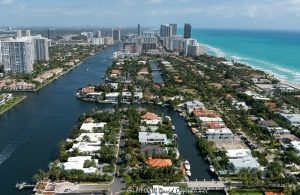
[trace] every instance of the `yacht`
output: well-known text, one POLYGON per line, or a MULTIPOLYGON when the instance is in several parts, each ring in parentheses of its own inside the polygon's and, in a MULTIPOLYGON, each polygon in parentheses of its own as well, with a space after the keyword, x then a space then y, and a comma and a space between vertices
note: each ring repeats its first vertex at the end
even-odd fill
POLYGON ((189 176, 191 176, 191 172, 189 170, 187 171, 186 172, 187 176, 191 177, 189 176))
POLYGON ((184 166, 186 170, 190 170, 190 165, 189 161, 185 160, 184 165, 184 166))
POLYGON ((210 164, 209 168, 211 172, 215 172, 215 170, 212 164, 211 166, 210 164))

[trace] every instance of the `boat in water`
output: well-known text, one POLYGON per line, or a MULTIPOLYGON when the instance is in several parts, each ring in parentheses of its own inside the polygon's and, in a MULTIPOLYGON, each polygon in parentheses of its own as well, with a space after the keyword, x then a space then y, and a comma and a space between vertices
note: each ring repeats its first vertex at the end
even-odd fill
POLYGON ((210 171, 214 173, 215 171, 214 167, 212 166, 214 165, 210 165, 209 167, 210 171))
POLYGON ((191 174, 191 171, 187 170, 189 171, 186 171, 187 176, 189 176, 190 178, 191 174))
POLYGON ((190 169, 190 164, 188 160, 185 160, 184 165, 185 169, 189 171, 190 169))

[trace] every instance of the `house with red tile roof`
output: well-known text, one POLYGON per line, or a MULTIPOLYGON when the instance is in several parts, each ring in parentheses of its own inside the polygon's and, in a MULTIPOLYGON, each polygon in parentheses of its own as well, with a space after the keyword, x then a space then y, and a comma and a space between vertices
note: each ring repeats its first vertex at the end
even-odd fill
POLYGON ((282 192, 265 192, 265 195, 286 195, 282 192))
POLYGON ((171 159, 154 159, 150 157, 149 157, 147 161, 146 162, 149 166, 154 167, 159 167, 157 168, 163 167, 167 167, 172 166, 172 162, 171 159))

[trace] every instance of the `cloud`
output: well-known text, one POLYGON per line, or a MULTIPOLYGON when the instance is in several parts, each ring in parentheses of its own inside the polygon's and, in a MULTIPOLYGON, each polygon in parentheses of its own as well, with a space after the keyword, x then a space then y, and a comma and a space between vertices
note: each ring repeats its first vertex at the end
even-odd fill
POLYGON ((14 3, 14 0, 2 0, 1 3, 3 5, 10 5, 14 3))

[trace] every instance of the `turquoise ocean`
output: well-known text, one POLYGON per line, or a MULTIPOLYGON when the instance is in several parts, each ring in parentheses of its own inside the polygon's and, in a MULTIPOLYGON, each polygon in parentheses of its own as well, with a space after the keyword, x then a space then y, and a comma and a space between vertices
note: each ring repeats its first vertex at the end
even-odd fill
MULTIPOLYGON (((196 39, 199 42, 207 46, 208 54, 220 57, 225 57, 251 66, 254 68, 260 69, 278 77, 298 84, 300 83, 300 31, 295 31, 247 30, 231 30, 209 29, 193 29, 192 34, 192 38, 196 39)), ((182 34, 182 29, 179 30, 180 34, 182 34)))

